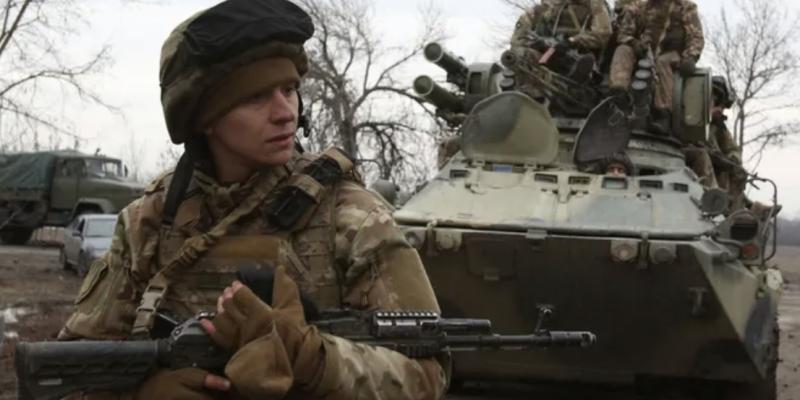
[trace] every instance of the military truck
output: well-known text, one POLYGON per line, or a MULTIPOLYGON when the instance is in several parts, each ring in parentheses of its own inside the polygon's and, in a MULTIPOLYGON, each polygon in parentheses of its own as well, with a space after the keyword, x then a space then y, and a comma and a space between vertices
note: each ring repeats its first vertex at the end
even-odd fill
MULTIPOLYGON (((710 71, 702 68, 688 78, 677 77, 672 135, 655 134, 641 121, 642 107, 653 71, 637 73, 632 104, 620 108, 617 99, 603 100, 602 82, 593 94, 548 71, 534 71, 544 80, 539 93, 520 93, 513 73, 500 62, 467 64, 435 42, 424 49, 426 58, 447 70, 447 80, 456 90, 446 89, 425 75, 413 83, 418 94, 438 107, 438 114, 460 130, 460 149, 428 184, 394 214, 408 240, 420 253, 444 315, 491 319, 496 330, 511 333, 535 330, 542 315, 552 315, 545 323, 548 329, 586 329, 597 333, 598 343, 590 349, 454 355, 453 386, 486 385, 522 385, 545 382, 625 390, 642 397, 722 399, 774 399, 778 343, 777 310, 782 280, 781 273, 767 264, 773 252, 775 212, 760 216, 746 209, 728 210, 724 194, 701 185, 685 163, 682 142, 707 138, 711 84, 710 71), (590 169, 593 160, 622 149, 636 167, 621 176, 590 169)), ((501 62, 514 63, 513 55, 505 54, 501 62)), ((641 62, 644 70, 653 65, 641 62)))
POLYGON ((76 216, 83 213, 116 213, 133 200, 143 194, 144 186, 127 180, 127 169, 120 160, 98 155, 89 155, 74 151, 52 151, 44 152, 10 154, 0 155, 0 240, 9 244, 22 244, 28 241, 35 229, 46 225, 64 226, 76 216))

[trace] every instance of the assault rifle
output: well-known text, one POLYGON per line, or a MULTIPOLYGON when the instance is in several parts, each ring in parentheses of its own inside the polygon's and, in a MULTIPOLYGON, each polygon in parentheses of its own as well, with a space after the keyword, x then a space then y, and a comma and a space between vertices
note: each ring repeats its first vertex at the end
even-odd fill
MULTIPOLYGON (((165 339, 134 341, 86 341, 17 343, 15 363, 21 400, 57 399, 74 392, 124 391, 133 389, 157 369, 199 368, 222 375, 231 354, 214 345, 200 325, 200 320, 213 317, 213 314, 201 314, 180 324, 165 339)), ((492 333, 490 321, 479 319, 445 319, 432 312, 402 312, 337 310, 320 313, 319 319, 311 322, 324 332, 360 343, 388 348, 414 358, 426 358, 445 352, 487 350, 519 350, 547 347, 586 347, 597 341, 595 335, 589 332, 569 331, 542 331, 527 335, 500 335, 492 333)))
MULTIPOLYGON (((200 320, 213 318, 213 313, 202 313, 180 324, 165 314, 159 313, 152 334, 163 339, 127 341, 90 341, 17 343, 15 360, 19 391, 18 397, 22 400, 57 399, 74 392, 117 391, 132 390, 157 369, 199 368, 221 375, 232 354, 214 345, 200 324, 200 320)), ((591 332, 540 330, 541 323, 551 310, 543 310, 535 334, 507 336, 492 333, 491 321, 479 319, 446 319, 433 312, 332 310, 320 311, 312 300, 301 292, 300 297, 306 319, 321 331, 359 343, 388 348, 414 358, 428 358, 447 351, 518 350, 545 347, 589 346, 597 340, 591 332)), ((268 304, 273 300, 274 278, 271 272, 244 268, 237 273, 237 278, 268 304)))
POLYGON ((552 37, 542 36, 534 31, 530 31, 526 36, 526 42, 529 47, 542 53, 539 64, 546 65, 552 63, 560 70, 569 71, 570 67, 579 61, 581 54, 569 44, 563 36, 552 37))

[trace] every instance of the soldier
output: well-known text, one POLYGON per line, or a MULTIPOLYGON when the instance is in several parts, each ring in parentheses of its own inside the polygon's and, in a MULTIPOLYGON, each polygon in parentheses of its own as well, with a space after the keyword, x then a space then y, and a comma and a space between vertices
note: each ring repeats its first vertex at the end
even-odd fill
POLYGON ((605 49, 612 32, 611 20, 604 0, 547 0, 527 11, 519 18, 511 39, 512 50, 526 63, 539 63, 544 53, 532 45, 530 34, 534 33, 540 37, 555 38, 559 40, 558 46, 562 52, 567 49, 575 49, 582 55, 569 66, 558 66, 555 72, 564 73, 580 83, 586 81, 590 75, 596 60, 605 49))
POLYGON ((634 176, 638 173, 635 165, 629 157, 624 153, 616 153, 599 161, 597 167, 598 172, 606 175, 618 177, 634 176))
POLYGON ((668 133, 671 114, 674 79, 672 70, 678 67, 682 75, 690 75, 694 72, 704 46, 704 36, 696 5, 690 0, 648 0, 628 7, 620 27, 619 42, 612 61, 610 76, 610 87, 613 94, 625 93, 630 86, 631 78, 637 59, 645 56, 650 49, 655 57, 658 80, 655 87, 654 112, 654 127, 663 133, 668 133))
POLYGON ((355 343, 322 333, 307 324, 298 300, 298 285, 322 308, 339 308, 438 311, 437 302, 418 255, 393 223, 390 206, 363 187, 350 159, 334 149, 321 154, 299 154, 294 147, 301 106, 297 88, 309 65, 303 44, 315 31, 309 15, 287 0, 227 0, 190 18, 173 31, 162 48, 160 79, 165 118, 172 142, 186 144, 187 151, 174 171, 157 179, 141 197, 121 212, 109 252, 92 266, 76 299, 76 308, 58 337, 63 340, 83 339, 116 340, 151 336, 155 309, 165 310, 181 320, 201 311, 219 311, 216 318, 203 324, 213 339, 233 354, 221 378, 199 369, 162 370, 147 379, 133 395, 141 399, 210 399, 216 397, 346 399, 441 399, 447 385, 446 359, 412 359, 388 349, 355 343), (234 274, 242 265, 260 269, 277 267, 273 308, 258 300, 248 288, 234 282, 234 274))
POLYGON ((619 37, 621 25, 627 12, 626 10, 629 8, 638 6, 642 0, 616 0, 614 4, 612 19, 612 34, 608 42, 608 45, 603 53, 601 71, 608 72, 614 52, 619 43, 619 37))
POLYGON ((715 165, 717 181, 720 187, 728 192, 731 199, 732 209, 743 208, 744 182, 747 178, 742 166, 741 151, 726 124, 727 118, 723 112, 732 106, 734 102, 732 91, 724 77, 715 75, 712 79, 712 100, 710 134, 708 148, 718 161, 715 165))

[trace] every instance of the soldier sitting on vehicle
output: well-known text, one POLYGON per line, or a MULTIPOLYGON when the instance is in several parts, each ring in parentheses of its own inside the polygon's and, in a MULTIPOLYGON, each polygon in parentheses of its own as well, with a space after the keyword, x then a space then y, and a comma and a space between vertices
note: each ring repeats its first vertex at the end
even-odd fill
POLYGON ((712 81, 712 102, 710 131, 708 147, 714 166, 716 179, 720 188, 727 191, 730 197, 732 210, 744 208, 744 192, 747 178, 747 174, 742 165, 741 149, 737 144, 726 124, 727 116, 724 115, 725 110, 731 108, 734 102, 734 95, 725 78, 721 76, 713 76, 712 81))
POLYGON ((612 34, 608 42, 608 44, 603 54, 602 60, 601 71, 608 72, 614 52, 619 43, 619 35, 622 22, 630 7, 638 7, 642 0, 616 0, 614 4, 613 11, 611 18, 612 34))
POLYGON ((622 95, 629 90, 631 79, 637 59, 645 57, 650 51, 655 59, 657 78, 655 89, 653 128, 663 134, 668 134, 670 130, 674 80, 673 69, 678 68, 683 76, 693 75, 704 46, 704 36, 696 4, 689 0, 648 0, 628 7, 620 26, 619 45, 615 51, 611 67, 609 85, 613 95, 622 95))
MULTIPOLYGON (((596 59, 600 56, 606 47, 612 31, 609 13, 604 0, 547 0, 527 11, 519 18, 511 40, 511 49, 525 65, 536 64, 543 64, 555 72, 565 75, 580 84, 588 81, 595 66, 596 59)), ((525 81, 525 68, 512 68, 520 79, 523 86, 531 83, 525 81)))

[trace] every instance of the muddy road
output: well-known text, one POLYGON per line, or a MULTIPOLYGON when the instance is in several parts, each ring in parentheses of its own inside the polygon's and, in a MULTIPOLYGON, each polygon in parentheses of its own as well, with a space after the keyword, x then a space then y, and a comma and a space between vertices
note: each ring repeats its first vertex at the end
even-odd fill
MULTIPOLYGON (((54 339, 60 328, 72 309, 72 302, 79 289, 81 281, 74 272, 63 270, 59 250, 45 248, 0 246, 0 317, 5 323, 5 334, 0 361, 0 400, 16 399, 16 383, 14 377, 12 352, 14 343, 20 339, 29 341, 54 339)), ((778 370, 778 400, 800 400, 800 248, 781 248, 777 261, 783 270, 786 283, 781 309, 780 320, 782 331, 780 356, 781 360, 778 370)))

